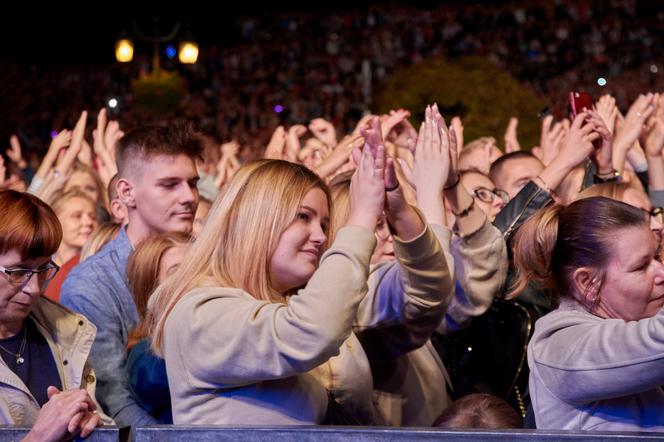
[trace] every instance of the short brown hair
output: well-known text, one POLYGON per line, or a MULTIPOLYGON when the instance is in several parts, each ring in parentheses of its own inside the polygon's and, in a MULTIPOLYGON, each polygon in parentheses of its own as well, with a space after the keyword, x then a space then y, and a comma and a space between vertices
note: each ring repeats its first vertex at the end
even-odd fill
POLYGON ((202 149, 200 135, 193 130, 193 126, 189 123, 178 123, 167 126, 148 125, 129 130, 116 144, 116 161, 119 177, 126 177, 127 171, 138 160, 144 160, 154 155, 167 155, 174 156, 182 154, 188 156, 193 160, 202 159, 202 149))
POLYGON ((447 429, 499 429, 522 428, 522 421, 516 412, 507 402, 500 398, 490 394, 482 393, 478 393, 465 396, 457 400, 442 413, 434 422, 433 426, 447 429))
POLYGON ((18 250, 23 260, 39 257, 50 256, 56 252, 60 244, 63 235, 61 225, 54 211, 44 202, 32 195, 11 190, 1 190, 0 195, 0 246, 0 253, 5 253, 11 250, 18 250))
POLYGON ((515 234, 514 245, 514 263, 518 273, 518 280, 507 298, 513 298, 523 291, 529 282, 535 282, 542 288, 553 290, 559 297, 569 297, 573 293, 571 276, 576 268, 585 267, 596 269, 603 279, 605 266, 611 255, 611 247, 616 232, 622 229, 641 226, 648 227, 647 213, 640 209, 622 202, 603 197, 589 197, 572 202, 569 206, 553 205, 541 209, 525 222, 515 234))

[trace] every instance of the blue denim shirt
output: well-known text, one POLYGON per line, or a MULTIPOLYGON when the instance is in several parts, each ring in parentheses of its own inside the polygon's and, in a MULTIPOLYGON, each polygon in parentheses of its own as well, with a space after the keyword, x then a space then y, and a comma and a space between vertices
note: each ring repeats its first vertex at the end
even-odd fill
POLYGON ((126 348, 128 336, 139 320, 138 313, 126 279, 126 269, 128 260, 133 250, 125 229, 121 229, 116 238, 110 242, 100 251, 73 268, 65 280, 61 290, 61 303, 71 309, 84 315, 97 326, 97 334, 90 354, 90 358, 97 375, 97 384, 96 397, 102 407, 115 421, 119 427, 156 424, 156 420, 139 405, 132 395, 126 373, 126 348))
POLYGON ((127 367, 130 385, 138 401, 144 409, 157 419, 160 424, 173 424, 170 397, 170 391, 168 383, 165 361, 152 353, 150 349, 151 343, 149 339, 143 339, 129 350, 127 358, 127 367))

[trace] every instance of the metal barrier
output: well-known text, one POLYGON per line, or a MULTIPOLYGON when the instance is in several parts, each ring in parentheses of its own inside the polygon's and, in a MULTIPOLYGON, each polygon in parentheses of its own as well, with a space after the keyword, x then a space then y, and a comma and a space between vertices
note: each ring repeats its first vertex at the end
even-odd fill
POLYGON ((472 441, 503 442, 507 441, 586 442, 597 442, 609 439, 624 441, 651 441, 664 439, 664 433, 624 433, 602 432, 575 432, 532 430, 514 430, 454 431, 425 428, 414 429, 371 427, 317 427, 313 426, 263 427, 234 427, 218 426, 214 427, 192 426, 153 426, 134 429, 135 442, 207 441, 251 442, 266 441, 330 442, 335 441, 376 442, 416 441, 420 442, 437 441, 472 441))
MULTIPOLYGON (((84 440, 87 442, 117 442, 121 440, 120 431, 117 427, 111 426, 104 426, 96 429, 89 437, 84 440)), ((30 429, 31 428, 3 426, 0 426, 0 442, 17 442, 27 435, 30 429)))

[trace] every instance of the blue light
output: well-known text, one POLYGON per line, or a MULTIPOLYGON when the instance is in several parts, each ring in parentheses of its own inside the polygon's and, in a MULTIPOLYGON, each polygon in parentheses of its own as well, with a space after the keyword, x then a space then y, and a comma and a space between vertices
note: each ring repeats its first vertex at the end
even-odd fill
POLYGON ((601 77, 600 76, 597 80, 597 84, 602 87, 606 85, 607 84, 607 80, 605 78, 601 77))
POLYGON ((58 131, 53 130, 50 134, 52 138, 54 138, 58 135, 58 131))
POLYGON ((283 112, 284 108, 282 105, 275 105, 273 109, 275 113, 279 113, 283 112))
POLYGON ((165 50, 165 52, 166 56, 170 59, 174 59, 176 57, 177 53, 177 52, 174 46, 172 45, 168 45, 165 50))

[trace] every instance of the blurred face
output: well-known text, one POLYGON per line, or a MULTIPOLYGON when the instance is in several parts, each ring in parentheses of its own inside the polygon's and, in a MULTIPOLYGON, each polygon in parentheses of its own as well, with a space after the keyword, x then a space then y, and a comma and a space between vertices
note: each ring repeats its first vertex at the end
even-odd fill
POLYGON ((281 293, 305 285, 318 266, 320 256, 325 243, 329 224, 329 216, 328 201, 324 192, 318 188, 313 188, 305 195, 301 202, 296 219, 282 232, 275 250, 270 260, 270 279, 273 286, 281 293))
POLYGON ((164 282, 168 276, 173 273, 181 262, 188 248, 189 244, 184 244, 182 245, 177 245, 168 249, 163 254, 159 266, 158 284, 160 284, 164 282))
MULTIPOLYGON (((652 205, 647 195, 643 192, 630 188, 625 191, 621 201, 648 212, 652 209, 652 205)), ((660 238, 662 234, 662 230, 664 227, 656 218, 651 216, 650 219, 650 229, 660 238)))
POLYGON ((509 160, 503 164, 500 173, 495 177, 494 182, 497 188, 506 191, 512 200, 526 184, 540 174, 544 168, 543 164, 536 158, 518 158, 509 160))
POLYGON ((75 171, 66 183, 64 191, 67 191, 75 188, 82 191, 90 197, 95 202, 99 201, 99 194, 96 182, 87 172, 79 171, 75 171))
POLYGON ((81 248, 89 238, 96 226, 96 213, 94 205, 89 201, 85 199, 77 197, 72 197, 62 207, 58 214, 57 214, 63 229, 63 234, 62 243, 70 247, 81 248))
POLYGON ((599 316, 606 318, 618 318, 627 321, 632 321, 652 317, 664 306, 664 266, 659 260, 659 245, 649 229, 644 226, 624 229, 620 230, 613 240, 612 255, 606 270, 606 275, 599 292, 599 304, 594 312, 599 316))
POLYGON ((139 224, 139 229, 150 234, 157 234, 176 231, 187 233, 191 232, 198 201, 198 191, 197 187, 198 175, 194 160, 183 154, 178 155, 154 155, 144 160, 136 174, 140 176, 134 178, 132 187, 133 199, 128 203, 130 228, 133 222, 139 224))
MULTIPOLYGON (((32 306, 43 290, 39 283, 40 275, 34 274, 28 282, 22 285, 15 285, 9 282, 5 274, 0 274, 0 328, 4 328, 12 326, 20 325, 30 312, 32 306)), ((50 261, 50 257, 31 258, 27 260, 21 260, 21 254, 14 249, 0 255, 0 265, 5 268, 9 269, 16 268, 35 269, 44 267, 50 261)))
POLYGON ((393 240, 389 230, 388 224, 384 215, 382 215, 376 227, 375 236, 377 241, 376 246, 372 255, 370 263, 373 265, 385 262, 389 262, 395 260, 393 240))
POLYGON ((484 212, 489 220, 492 222, 505 205, 506 201, 501 197, 494 193, 496 188, 491 180, 486 176, 476 173, 465 173, 461 178, 462 185, 470 192, 479 208, 484 212))

